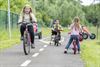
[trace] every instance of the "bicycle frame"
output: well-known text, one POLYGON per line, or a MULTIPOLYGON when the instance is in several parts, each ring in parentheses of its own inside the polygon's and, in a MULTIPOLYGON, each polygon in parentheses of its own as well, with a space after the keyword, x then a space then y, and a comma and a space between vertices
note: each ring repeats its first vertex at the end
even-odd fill
MULTIPOLYGON (((77 48, 76 40, 74 39, 72 42, 73 48, 72 49, 74 50, 74 54, 76 54, 77 48)), ((69 31, 68 35, 72 34, 70 33, 69 31)), ((80 36, 81 36, 81 35, 80 34, 80 36)))
POLYGON ((26 25, 26 30, 24 32, 25 35, 28 35, 28 41, 31 45, 31 40, 30 35, 28 31, 27 27, 26 25))
POLYGON ((27 28, 28 25, 26 25, 26 29, 25 29, 24 33, 23 46, 25 55, 27 55, 31 52, 30 51, 31 40, 30 35, 28 30, 28 26, 27 28))

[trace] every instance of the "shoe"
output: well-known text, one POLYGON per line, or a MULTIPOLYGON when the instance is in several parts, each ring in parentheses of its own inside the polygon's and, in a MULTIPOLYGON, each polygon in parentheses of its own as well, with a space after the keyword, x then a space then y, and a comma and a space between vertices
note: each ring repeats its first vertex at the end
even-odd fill
POLYGON ((20 39, 23 40, 24 38, 22 35, 20 39))
POLYGON ((81 54, 81 51, 78 51, 78 54, 81 54))
POLYGON ((68 51, 64 51, 64 54, 68 53, 66 52, 68 51))
POLYGON ((65 55, 67 53, 67 49, 65 49, 64 52, 65 55))
POLYGON ((65 49, 64 52, 65 55, 67 53, 67 49, 65 49))
POLYGON ((31 48, 34 49, 35 49, 35 45, 33 44, 31 44, 31 48))

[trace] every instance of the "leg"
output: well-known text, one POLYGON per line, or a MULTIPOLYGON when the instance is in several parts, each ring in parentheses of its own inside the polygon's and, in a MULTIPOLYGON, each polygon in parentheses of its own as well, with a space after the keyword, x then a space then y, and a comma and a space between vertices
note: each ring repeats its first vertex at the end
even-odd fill
POLYGON ((34 26, 30 25, 28 27, 29 34, 30 32, 31 43, 34 44, 34 34, 33 27, 34 26))
POLYGON ((80 45, 79 40, 77 35, 76 39, 76 43, 78 48, 78 51, 80 51, 80 45))
POLYGON ((73 36, 70 36, 69 42, 68 43, 65 48, 66 49, 68 49, 73 40, 73 36))
POLYGON ((67 53, 67 51, 69 47, 73 40, 73 36, 70 36, 70 38, 68 44, 66 45, 64 53, 67 53))
POLYGON ((22 40, 23 40, 24 32, 26 28, 26 25, 24 24, 23 23, 20 27, 21 39, 22 40))
POLYGON ((58 32, 59 36, 59 40, 61 40, 61 32, 60 31, 58 32))

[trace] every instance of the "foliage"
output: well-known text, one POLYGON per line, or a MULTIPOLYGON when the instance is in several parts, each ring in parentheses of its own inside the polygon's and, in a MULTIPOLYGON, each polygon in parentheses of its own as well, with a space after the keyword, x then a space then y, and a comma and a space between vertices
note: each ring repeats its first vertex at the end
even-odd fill
POLYGON ((96 18, 98 20, 98 24, 100 24, 100 3, 96 4, 92 4, 89 6, 83 6, 83 10, 85 13, 86 19, 87 19, 89 23, 96 23, 95 20, 96 18))
MULTIPOLYGON (((11 12, 13 12, 19 14, 22 8, 26 3, 30 4, 33 8, 33 12, 34 12, 37 18, 37 19, 42 21, 41 23, 44 25, 49 26, 51 21, 51 20, 58 19, 59 19, 62 25, 65 26, 69 25, 72 21, 72 20, 75 16, 79 16, 81 18, 81 22, 84 23, 86 22, 85 18, 85 14, 82 10, 82 7, 79 0, 75 1, 76 0, 15 0, 17 1, 10 0, 11 6, 10 4, 11 12)), ((0 0, 0 9, 4 10, 8 10, 7 9, 8 4, 7 6, 7 0, 6 1, 2 0, 0 0)))

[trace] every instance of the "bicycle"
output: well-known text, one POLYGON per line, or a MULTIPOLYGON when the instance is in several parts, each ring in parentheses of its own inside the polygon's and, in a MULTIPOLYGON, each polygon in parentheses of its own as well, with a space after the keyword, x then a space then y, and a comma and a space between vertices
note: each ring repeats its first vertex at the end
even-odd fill
MULTIPOLYGON (((31 24, 29 23, 24 23, 26 26, 26 30, 24 32, 23 41, 22 39, 23 43, 23 48, 25 55, 28 55, 30 53, 31 41, 30 35, 27 27, 29 27, 27 26, 31 24)), ((20 23, 19 22, 19 24, 20 24, 20 23)))
MULTIPOLYGON (((73 48, 72 49, 74 52, 75 55, 78 49, 77 48, 77 44, 75 38, 72 42, 73 48)), ((83 41, 83 37, 82 33, 80 33, 78 38, 80 42, 83 41)), ((67 34, 70 35, 72 33, 70 32, 67 34)))
POLYGON ((58 33, 62 30, 58 30, 57 32, 56 30, 57 34, 55 35, 51 35, 50 46, 52 41, 53 41, 55 46, 59 46, 59 43, 61 46, 61 43, 59 42, 61 38, 60 35, 60 33, 58 33))
MULTIPOLYGON (((77 48, 77 44, 75 38, 72 43, 73 44, 73 48, 72 48, 74 52, 75 55, 78 49, 77 48)), ((79 39, 80 42, 83 41, 83 37, 82 34, 80 34, 78 39, 79 39)))

